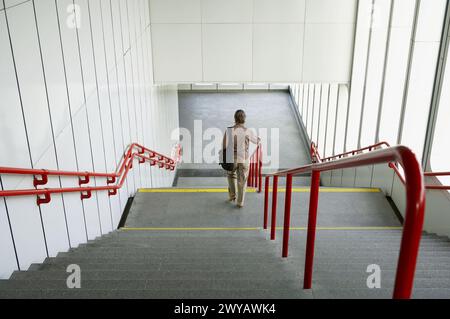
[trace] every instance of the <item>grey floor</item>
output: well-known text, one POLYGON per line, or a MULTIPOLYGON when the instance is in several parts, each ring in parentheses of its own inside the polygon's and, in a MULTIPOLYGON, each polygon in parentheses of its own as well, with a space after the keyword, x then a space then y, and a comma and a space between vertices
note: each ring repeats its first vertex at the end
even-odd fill
MULTIPOLYGON (((286 168, 300 166, 309 162, 308 154, 300 138, 301 134, 290 106, 292 102, 288 92, 278 91, 270 92, 202 92, 180 92, 179 96, 180 126, 194 132, 194 120, 201 120, 203 129, 212 128, 219 128, 223 133, 226 127, 233 125, 234 121, 234 114, 237 109, 244 109, 247 114, 247 127, 257 129, 268 128, 269 146, 268 153, 273 152, 270 147, 272 143, 270 129, 279 129, 279 141, 275 141, 280 148, 280 162, 277 168, 286 168)), ((217 168, 217 164, 191 163, 182 165, 181 169, 200 169, 217 168)))

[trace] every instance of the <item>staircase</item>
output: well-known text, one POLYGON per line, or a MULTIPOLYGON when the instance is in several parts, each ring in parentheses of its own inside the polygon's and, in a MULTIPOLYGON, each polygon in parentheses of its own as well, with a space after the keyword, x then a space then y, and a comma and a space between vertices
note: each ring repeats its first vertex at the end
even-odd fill
MULTIPOLYGON (((322 188, 315 261, 314 285, 312 290, 302 290, 305 247, 305 231, 308 193, 305 188, 295 188, 293 199, 292 232, 289 258, 281 259, 281 228, 277 232, 277 241, 268 240, 267 233, 259 228, 262 223, 262 194, 248 193, 246 209, 240 210, 226 202, 226 190, 217 188, 183 188, 140 190, 134 201, 125 228, 47 260, 41 265, 32 265, 28 271, 14 273, 10 280, 0 281, 0 298, 148 298, 152 299, 181 298, 222 298, 226 299, 253 298, 257 299, 286 298, 290 299, 317 298, 391 298, 401 235, 400 225, 383 194, 375 190, 355 189, 337 193, 332 189, 322 188), (368 277, 367 268, 371 263, 381 266, 381 289, 368 289, 366 282, 368 277), (66 270, 72 263, 81 267, 81 289, 68 289, 66 282, 69 275, 66 270)), ((415 283, 414 298, 450 298, 450 240, 424 233, 415 283)), ((283 213, 279 211, 277 225, 281 227, 283 213)), ((279 201, 283 202, 284 193, 279 193, 279 201)))

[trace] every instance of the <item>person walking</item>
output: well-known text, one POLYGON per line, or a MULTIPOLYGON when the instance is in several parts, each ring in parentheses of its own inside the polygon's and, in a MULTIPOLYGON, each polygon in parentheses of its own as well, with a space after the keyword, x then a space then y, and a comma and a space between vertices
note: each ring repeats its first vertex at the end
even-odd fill
POLYGON ((229 188, 229 201, 234 203, 237 199, 237 208, 243 208, 244 206, 247 182, 249 171, 249 149, 250 143, 259 144, 261 139, 255 135, 253 131, 245 127, 246 119, 246 114, 244 110, 237 110, 234 116, 235 125, 228 128, 223 140, 223 149, 226 150, 228 159, 233 159, 231 168, 227 173, 227 177, 229 188))

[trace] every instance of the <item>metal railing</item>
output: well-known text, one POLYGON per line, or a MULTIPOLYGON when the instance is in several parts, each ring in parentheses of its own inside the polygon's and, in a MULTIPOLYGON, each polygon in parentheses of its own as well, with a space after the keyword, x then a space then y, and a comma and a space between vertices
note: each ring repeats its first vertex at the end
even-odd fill
POLYGON ((249 175, 247 183, 247 186, 252 188, 256 188, 258 193, 262 193, 262 181, 263 177, 262 174, 263 160, 263 156, 262 147, 259 143, 255 151, 250 158, 249 175))
MULTIPOLYGON (((312 161, 321 163, 324 162, 329 162, 334 160, 356 155, 361 154, 365 152, 369 152, 380 149, 384 147, 388 148, 392 146, 387 142, 381 142, 367 147, 352 151, 329 157, 325 158, 321 158, 316 146, 315 143, 311 143, 311 149, 310 147, 312 161)), ((392 162, 388 163, 389 167, 393 170, 398 177, 402 184, 405 185, 405 179, 399 169, 396 163, 392 162)), ((450 190, 450 186, 442 185, 425 185, 425 189, 430 190, 450 190)), ((427 177, 450 176, 450 172, 425 172, 423 176, 427 177)))
POLYGON ((18 168, 0 167, 0 175, 22 175, 33 176, 33 183, 34 189, 8 190, 0 190, 0 197, 37 196, 37 205, 47 204, 51 202, 51 194, 72 193, 79 192, 82 201, 91 198, 94 191, 108 191, 109 196, 113 196, 117 195, 118 190, 122 188, 129 172, 133 168, 134 160, 138 160, 139 164, 149 163, 153 166, 171 171, 175 170, 181 158, 181 149, 180 144, 176 146, 175 154, 176 158, 174 159, 156 152, 134 142, 128 147, 121 160, 115 173, 82 172, 68 171, 18 168), (49 176, 70 177, 78 177, 78 187, 62 188, 37 188, 47 185, 49 176), (102 186, 87 186, 93 177, 101 177, 106 178, 106 185, 102 186))
MULTIPOLYGON (((279 177, 286 177, 286 189, 284 219, 282 258, 288 257, 292 190, 292 182, 293 176, 306 173, 312 173, 310 196, 306 251, 304 281, 304 289, 312 289, 313 267, 319 193, 321 172, 340 169, 387 163, 399 163, 405 171, 406 203, 405 218, 393 296, 396 299, 406 299, 411 297, 418 254, 424 219, 425 203, 425 192, 422 168, 413 152, 404 146, 398 146, 374 150, 374 146, 363 149, 371 152, 364 153, 357 151, 351 152, 302 167, 278 172, 265 177, 264 224, 264 229, 268 229, 269 205, 269 195, 270 179, 273 178, 271 229, 270 239, 274 241, 276 234, 276 224, 278 181, 279 177)), ((311 155, 316 156, 316 152, 311 147, 311 155)))

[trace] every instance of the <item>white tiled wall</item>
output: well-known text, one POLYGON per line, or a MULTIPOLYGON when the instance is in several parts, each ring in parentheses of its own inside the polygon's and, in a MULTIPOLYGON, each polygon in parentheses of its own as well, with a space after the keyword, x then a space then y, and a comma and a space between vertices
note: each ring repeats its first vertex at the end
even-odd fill
POLYGON ((327 82, 349 82, 357 0, 234 0, 230 1, 208 0, 150 0, 155 76, 156 82, 198 82, 202 81, 235 82, 308 82, 312 81, 327 82))
MULTIPOLYGON (((174 142, 169 134, 178 126, 178 99, 176 85, 154 85, 153 78, 149 4, 147 0, 56 0, 18 1, 6 0, 6 11, 0 1, 0 133, 0 166, 54 169, 77 171, 114 172, 127 146, 134 141, 140 143, 170 156, 174 142), (74 3, 79 10, 73 20, 69 9, 74 3), (71 21, 77 21, 78 28, 69 27, 71 21)), ((104 192, 99 192, 81 203, 80 194, 54 195, 50 204, 37 207, 35 197, 24 197, 0 199, 0 278, 6 278, 16 269, 26 270, 31 263, 38 263, 48 256, 53 256, 110 231, 117 227, 127 199, 140 187, 159 187, 172 185, 173 173, 135 164, 123 190, 116 197, 110 197, 104 192)), ((2 190, 33 188, 32 178, 2 175, 0 179, 2 190)), ((79 181, 74 178, 51 178, 47 187, 76 187, 79 181)), ((105 185, 105 179, 91 180, 91 185, 105 185)))

